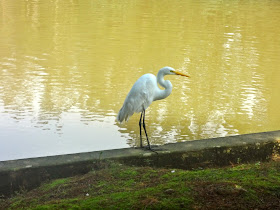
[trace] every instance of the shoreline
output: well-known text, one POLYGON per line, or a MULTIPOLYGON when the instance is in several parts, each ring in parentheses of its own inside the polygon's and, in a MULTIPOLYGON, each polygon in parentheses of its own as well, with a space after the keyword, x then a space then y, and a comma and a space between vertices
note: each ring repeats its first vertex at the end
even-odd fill
POLYGON ((64 178, 82 174, 105 167, 113 162, 131 166, 144 166, 185 169, 192 169, 227 166, 233 164, 248 163, 256 161, 269 161, 276 155, 280 155, 280 130, 276 131, 248 134, 233 136, 183 142, 179 143, 173 143, 155 147, 157 153, 138 148, 130 148, 110 150, 73 154, 34 158, 5 161, 0 161, 0 195, 6 197, 11 195, 22 188, 29 190, 39 186, 43 182, 51 179, 64 178))

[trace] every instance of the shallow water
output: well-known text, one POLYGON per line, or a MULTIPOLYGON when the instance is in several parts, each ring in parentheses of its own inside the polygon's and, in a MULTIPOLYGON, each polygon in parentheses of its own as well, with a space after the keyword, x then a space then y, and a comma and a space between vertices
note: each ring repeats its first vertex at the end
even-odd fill
POLYGON ((163 1, 68 1, 19 1, 1 0, 0 8, 0 160, 4 160, 128 147, 139 145, 138 114, 131 117, 128 123, 120 125, 116 121, 116 115, 134 82, 142 75, 149 72, 156 74, 161 67, 169 66, 188 74, 192 78, 166 76, 173 84, 172 94, 165 100, 154 102, 146 112, 147 127, 152 144, 159 144, 274 130, 280 129, 280 101, 279 97, 280 89, 280 1, 177 1, 171 0, 163 1))

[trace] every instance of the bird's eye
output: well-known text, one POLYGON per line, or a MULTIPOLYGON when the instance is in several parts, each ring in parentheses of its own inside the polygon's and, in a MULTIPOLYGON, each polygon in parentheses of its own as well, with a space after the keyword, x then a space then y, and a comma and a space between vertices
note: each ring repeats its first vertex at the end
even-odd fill
POLYGON ((172 70, 169 71, 172 73, 174 73, 174 71, 172 70))

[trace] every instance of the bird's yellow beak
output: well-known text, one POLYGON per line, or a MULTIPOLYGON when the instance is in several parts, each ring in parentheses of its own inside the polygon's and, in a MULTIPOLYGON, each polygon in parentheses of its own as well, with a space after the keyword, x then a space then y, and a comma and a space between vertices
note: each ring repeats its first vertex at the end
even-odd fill
POLYGON ((187 75, 177 71, 174 71, 174 73, 181 76, 189 77, 191 77, 187 75))

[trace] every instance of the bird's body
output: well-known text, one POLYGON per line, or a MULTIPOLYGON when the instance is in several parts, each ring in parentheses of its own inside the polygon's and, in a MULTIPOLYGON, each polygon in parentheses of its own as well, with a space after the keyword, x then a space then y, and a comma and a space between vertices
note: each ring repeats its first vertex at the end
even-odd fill
MULTIPOLYGON (((150 143, 149 145, 148 137, 146 132, 144 118, 145 120, 145 111, 153 101, 163 99, 170 95, 172 90, 172 83, 168 80, 164 80, 164 75, 175 75, 188 76, 184 74, 177 72, 171 67, 165 67, 160 69, 156 77, 155 75, 149 73, 142 76, 136 81, 127 96, 122 107, 119 112, 117 118, 118 122, 128 121, 129 117, 133 115, 136 112, 141 112, 141 115, 139 123, 140 129, 140 139, 141 137, 141 120, 143 114, 143 125, 146 135, 148 143, 150 149, 150 143), (157 82, 166 89, 162 89, 159 88, 157 82)), ((142 139, 140 142, 142 148, 142 139)))
POLYGON ((125 121, 123 120, 128 121, 129 117, 133 115, 135 112, 137 113, 141 112, 149 107, 153 101, 161 99, 160 98, 160 93, 163 91, 167 90, 166 98, 170 94, 172 89, 172 84, 168 89, 162 90, 158 87, 157 83, 157 79, 155 75, 149 73, 142 76, 137 80, 131 89, 126 98, 122 108, 120 110, 117 119, 120 122, 125 121))

